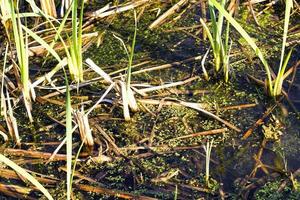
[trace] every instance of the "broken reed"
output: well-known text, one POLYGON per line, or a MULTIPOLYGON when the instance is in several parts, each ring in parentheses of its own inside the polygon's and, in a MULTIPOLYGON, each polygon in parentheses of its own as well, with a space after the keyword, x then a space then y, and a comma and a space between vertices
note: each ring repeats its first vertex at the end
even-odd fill
POLYGON ((290 57, 292 52, 292 50, 291 49, 285 59, 284 58, 286 41, 288 29, 289 20, 291 11, 291 9, 293 6, 293 0, 286 0, 285 6, 285 10, 284 29, 282 46, 280 64, 279 69, 277 74, 274 74, 273 70, 272 69, 267 62, 262 52, 257 46, 254 41, 249 35, 233 17, 225 10, 223 5, 219 3, 215 0, 209 0, 211 3, 226 19, 241 35, 247 42, 255 52, 263 64, 265 71, 267 75, 267 82, 268 94, 273 97, 279 96, 282 92, 282 87, 284 79, 284 73, 288 63, 290 57))

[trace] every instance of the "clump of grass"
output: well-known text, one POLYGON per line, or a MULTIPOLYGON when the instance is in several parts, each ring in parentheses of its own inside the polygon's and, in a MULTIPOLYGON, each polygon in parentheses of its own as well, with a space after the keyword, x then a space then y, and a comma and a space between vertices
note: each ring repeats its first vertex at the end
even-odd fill
MULTIPOLYGON (((224 16, 222 12, 219 12, 218 18, 214 7, 214 6, 210 0, 209 1, 208 0, 210 16, 211 16, 212 29, 211 32, 203 19, 200 19, 200 21, 203 26, 204 30, 206 33, 211 45, 214 57, 214 61, 215 71, 217 72, 221 71, 220 70, 222 66, 224 70, 225 81, 227 82, 229 78, 229 54, 230 50, 229 43, 229 33, 230 25, 228 21, 226 26, 225 33, 224 35, 223 33, 224 25, 224 16)), ((227 2, 226 0, 222 0, 220 5, 224 8, 227 2)), ((203 68, 204 74, 206 79, 210 79, 204 67, 203 68)))
POLYGON ((72 79, 76 81, 77 82, 83 81, 83 73, 82 54, 82 28, 83 16, 84 0, 81 0, 81 4, 79 20, 79 25, 77 22, 77 18, 78 0, 73 0, 72 5, 72 36, 69 40, 70 49, 69 68, 72 79))
POLYGON ((273 97, 275 97, 281 94, 282 92, 282 87, 284 79, 284 73, 288 63, 288 61, 291 55, 292 51, 291 49, 285 59, 284 58, 286 41, 289 21, 291 9, 293 6, 293 0, 286 0, 285 17, 284 28, 282 48, 281 53, 281 57, 279 69, 277 75, 275 74, 274 73, 272 69, 269 65, 264 56, 262 52, 257 46, 254 41, 248 34, 241 26, 224 8, 224 7, 215 0, 210 0, 210 1, 214 6, 228 21, 241 35, 247 42, 255 52, 256 54, 262 62, 264 66, 265 71, 267 75, 267 82, 268 94, 273 97))
POLYGON ((290 17, 291 10, 293 6, 293 0, 286 0, 285 17, 284 24, 284 28, 282 45, 281 56, 279 68, 277 75, 275 79, 274 87, 273 96, 277 96, 281 94, 284 77, 285 70, 286 68, 292 52, 292 48, 289 52, 285 59, 284 60, 286 42, 287 38, 289 21, 290 17))
POLYGON ((34 121, 32 120, 31 111, 31 99, 30 90, 31 86, 29 76, 28 46, 28 40, 27 33, 24 38, 24 34, 20 17, 18 10, 17 11, 17 15, 15 11, 15 6, 13 1, 10 0, 3 3, 1 9, 3 10, 6 5, 9 9, 8 13, 11 20, 13 33, 13 39, 14 45, 16 49, 16 53, 18 64, 14 62, 14 59, 12 59, 13 63, 19 67, 21 76, 21 84, 24 101, 28 114, 30 121, 34 121))

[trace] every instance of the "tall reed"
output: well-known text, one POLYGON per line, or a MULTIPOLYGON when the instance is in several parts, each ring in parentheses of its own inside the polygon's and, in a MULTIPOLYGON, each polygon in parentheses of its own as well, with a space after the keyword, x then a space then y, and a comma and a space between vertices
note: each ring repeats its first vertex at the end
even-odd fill
POLYGON ((284 60, 286 42, 287 38, 288 31, 288 27, 289 23, 291 10, 293 6, 293 0, 286 0, 285 16, 284 23, 284 28, 282 45, 280 61, 280 63, 277 75, 275 79, 274 87, 273 96, 277 96, 281 94, 283 82, 284 80, 284 73, 291 55, 292 51, 292 48, 289 52, 285 59, 284 60))
MULTIPOLYGON (((32 122, 31 111, 31 105, 30 84, 29 75, 28 46, 28 38, 26 33, 24 38, 24 34, 20 17, 18 10, 18 0, 17 3, 16 10, 15 8, 14 1, 10 0, 6 0, 5 3, 7 7, 8 5, 10 17, 12 23, 13 35, 13 40, 16 50, 16 54, 17 58, 18 66, 20 69, 22 89, 23 96, 24 98, 24 102, 30 119, 32 122), (17 10, 17 15, 16 13, 17 10)), ((2 8, 0 9, 4 9, 6 8, 2 8)), ((3 3, 2 6, 4 6, 3 3)))

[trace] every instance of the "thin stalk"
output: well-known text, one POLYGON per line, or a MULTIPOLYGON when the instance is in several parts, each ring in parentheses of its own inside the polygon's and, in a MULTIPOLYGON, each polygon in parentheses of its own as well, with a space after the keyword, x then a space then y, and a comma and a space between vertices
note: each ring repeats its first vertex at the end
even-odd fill
POLYGON ((72 63, 70 71, 73 78, 77 82, 83 81, 82 56, 82 29, 83 13, 84 1, 82 0, 80 13, 79 24, 77 27, 77 16, 78 0, 73 0, 72 5, 72 38, 70 43, 70 47, 71 61, 72 63))
POLYGON ((69 200, 71 199, 72 187, 72 145, 72 112, 71 103, 70 90, 67 76, 64 69, 65 80, 66 88, 66 141, 67 161, 67 200, 69 200))
POLYGON ((132 44, 130 53, 129 58, 129 60, 127 72, 126 88, 127 92, 130 88, 131 78, 131 71, 132 65, 134 54, 136 40, 137 30, 137 17, 136 12, 134 9, 134 13, 135 27, 134 34, 132 44))
POLYGON ((222 53, 223 55, 223 66, 224 72, 225 82, 228 82, 229 76, 229 59, 231 47, 231 43, 229 46, 229 37, 230 27, 230 23, 227 21, 225 36, 225 44, 224 44, 222 53))
MULTIPOLYGON (((16 6, 16 11, 13 2, 14 1, 9 0, 7 5, 9 6, 10 10, 10 15, 12 23, 14 41, 17 54, 18 65, 20 70, 21 78, 21 88, 23 96, 24 102, 28 115, 30 122, 32 122, 33 121, 31 113, 31 100, 30 89, 31 87, 29 77, 29 71, 28 50, 28 36, 26 32, 25 37, 24 39, 22 28, 21 18, 17 7, 16 6), (16 15, 15 10, 17 13, 16 15)), ((17 1, 17 6, 19 2, 20 1, 17 1)))

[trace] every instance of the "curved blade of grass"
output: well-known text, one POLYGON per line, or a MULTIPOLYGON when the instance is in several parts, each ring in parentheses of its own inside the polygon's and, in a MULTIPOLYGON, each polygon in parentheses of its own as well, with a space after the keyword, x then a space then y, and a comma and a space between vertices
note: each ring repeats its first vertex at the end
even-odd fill
POLYGON ((210 0, 210 1, 220 13, 222 13, 224 16, 230 23, 240 34, 247 42, 254 51, 259 58, 263 64, 267 75, 267 82, 270 95, 271 94, 273 94, 273 87, 272 82, 271 69, 268 64, 264 57, 264 56, 261 51, 257 46, 254 41, 249 35, 241 26, 225 9, 215 0, 210 0))
POLYGON ((41 45, 50 53, 54 56, 55 59, 57 59, 57 61, 61 62, 61 59, 54 49, 49 46, 44 40, 35 33, 26 27, 27 26, 22 25, 22 28, 34 39, 41 45))
POLYGON ((281 94, 283 82, 284 80, 284 73, 287 66, 289 60, 291 56, 293 49, 291 49, 288 54, 284 61, 284 62, 280 70, 277 75, 274 87, 274 92, 273 96, 277 96, 281 94))
POLYGON ((208 27, 202 18, 200 18, 200 22, 202 25, 207 34, 209 40, 211 44, 213 51, 214 53, 215 51, 215 47, 213 37, 208 27))
POLYGON ((285 60, 284 59, 285 49, 288 31, 288 28, 291 10, 293 6, 293 0, 286 0, 285 16, 284 23, 284 29, 282 45, 281 56, 279 68, 277 77, 276 78, 274 86, 274 92, 273 96, 276 96, 280 94, 281 92, 283 82, 282 77, 283 75, 289 59, 291 55, 291 50, 285 60), (283 63, 284 62, 284 65, 283 63))
POLYGON ((4 155, 0 154, 0 162, 2 162, 9 166, 10 167, 18 173, 20 174, 24 177, 36 187, 50 200, 53 200, 52 196, 50 194, 35 178, 22 168, 12 161, 6 157, 4 155))

